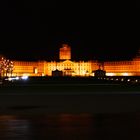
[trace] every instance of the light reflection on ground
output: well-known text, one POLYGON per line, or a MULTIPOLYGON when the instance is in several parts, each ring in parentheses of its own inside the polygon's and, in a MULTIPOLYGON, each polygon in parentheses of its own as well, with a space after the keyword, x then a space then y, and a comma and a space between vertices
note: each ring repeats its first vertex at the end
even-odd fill
POLYGON ((45 115, 45 114, 33 116, 31 115, 27 116, 1 115, 0 118, 0 139, 3 140, 53 140, 51 139, 60 140, 102 140, 106 139, 111 140, 125 139, 130 140, 134 139, 138 136, 138 132, 140 128, 140 113, 122 114, 97 114, 95 115, 87 113, 77 114, 59 113, 61 114, 49 114, 45 115))

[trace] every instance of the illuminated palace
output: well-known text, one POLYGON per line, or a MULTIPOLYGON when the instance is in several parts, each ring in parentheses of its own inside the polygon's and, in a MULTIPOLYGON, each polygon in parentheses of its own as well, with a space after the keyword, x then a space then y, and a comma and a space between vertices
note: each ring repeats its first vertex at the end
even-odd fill
POLYGON ((32 76, 52 76, 52 72, 55 71, 61 71, 63 74, 63 76, 89 76, 94 74, 93 71, 93 70, 97 70, 99 66, 97 61, 86 61, 88 62, 82 61, 77 62, 75 61, 71 61, 71 48, 69 45, 65 44, 63 44, 59 51, 59 61, 49 61, 51 62, 45 61, 30 62, 28 61, 13 61, 14 65, 13 76, 25 76, 23 75, 32 76))
MULTIPOLYGON (((23 75, 30 76, 52 76, 52 74, 54 71, 58 71, 62 72, 62 75, 65 76, 94 76, 94 71, 98 69, 99 69, 100 64, 99 62, 95 60, 85 61, 71 61, 71 48, 69 45, 65 44, 63 44, 59 51, 59 61, 49 61, 51 62, 45 61, 30 62, 28 61, 13 61, 14 65, 13 76, 25 76, 23 75)), ((122 61, 104 62, 104 64, 100 68, 105 70, 107 76, 140 76, 140 57, 138 56, 135 57, 135 58, 129 61, 122 61)))

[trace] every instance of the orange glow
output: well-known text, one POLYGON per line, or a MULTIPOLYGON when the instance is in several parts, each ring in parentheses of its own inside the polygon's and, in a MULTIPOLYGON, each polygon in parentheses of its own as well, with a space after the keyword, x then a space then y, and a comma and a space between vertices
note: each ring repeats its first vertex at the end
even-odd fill
POLYGON ((37 68, 35 68, 35 74, 39 73, 38 72, 37 68))
MULTIPOLYGON (((45 61, 41 62, 26 62, 14 61, 14 65, 13 76, 21 76, 25 75, 30 76, 43 76, 47 75, 50 76, 52 75, 52 71, 56 69, 56 68, 61 71, 64 72, 69 75, 74 76, 94 76, 94 73, 91 71, 97 70, 98 68, 97 62, 90 62, 92 61, 85 62, 83 61, 75 62, 68 60, 63 61, 57 62, 57 66, 56 63, 56 61, 49 62, 45 61), (36 72, 35 70, 36 67, 36 72)), ((137 63, 133 65, 130 67, 127 66, 129 65, 123 66, 118 64, 117 66, 112 62, 110 63, 105 63, 104 65, 104 69, 106 72, 106 76, 127 76, 140 75, 140 67, 137 63)))
POLYGON ((130 73, 122 73, 122 76, 132 76, 134 74, 130 73))
POLYGON ((89 76, 95 76, 95 74, 93 73, 89 76))
POLYGON ((115 76, 115 73, 106 73, 106 76, 115 76))
POLYGON ((66 60, 71 59, 71 49, 67 44, 63 44, 62 47, 61 49, 60 47, 60 50, 59 54, 60 60, 66 60))
POLYGON ((27 73, 25 73, 21 76, 29 76, 29 74, 27 73))
POLYGON ((122 76, 129 76, 129 74, 127 73, 122 73, 122 76))
MULTIPOLYGON (((93 70, 94 71, 98 69, 99 69, 99 65, 98 61, 81 61, 75 62, 77 61, 70 61, 71 57, 71 48, 67 44, 63 44, 62 47, 61 49, 60 47, 59 57, 61 61, 58 62, 54 61, 49 62, 45 61, 29 62, 31 61, 15 61, 13 62, 14 66, 14 69, 12 75, 15 76, 52 76, 52 71, 58 69, 58 70, 63 72, 63 75, 70 76, 94 76, 93 70)), ((106 72, 106 76, 140 76, 140 57, 137 57, 130 61, 120 61, 108 62, 104 62, 104 69, 106 72)))

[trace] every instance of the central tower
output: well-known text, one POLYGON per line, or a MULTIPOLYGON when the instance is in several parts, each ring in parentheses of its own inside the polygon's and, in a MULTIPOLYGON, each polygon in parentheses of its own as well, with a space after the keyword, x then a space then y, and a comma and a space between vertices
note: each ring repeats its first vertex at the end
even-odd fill
POLYGON ((59 59, 62 60, 67 60, 71 59, 71 47, 67 44, 62 44, 62 46, 59 51, 59 59))

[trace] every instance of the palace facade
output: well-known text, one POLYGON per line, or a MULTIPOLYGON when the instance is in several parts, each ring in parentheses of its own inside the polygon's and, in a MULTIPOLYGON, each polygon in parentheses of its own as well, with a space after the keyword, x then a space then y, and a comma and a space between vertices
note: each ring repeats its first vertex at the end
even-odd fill
POLYGON ((104 68, 106 72, 106 75, 109 76, 140 76, 140 58, 138 57, 135 58, 130 61, 121 61, 105 62, 104 64, 104 68))
POLYGON ((62 71, 64 76, 92 76, 94 75, 93 71, 98 69, 98 62, 96 61, 76 61, 71 61, 71 47, 66 44, 63 44, 59 51, 59 61, 49 61, 51 62, 45 61, 30 62, 28 61, 13 61, 14 65, 13 76, 25 76, 23 75, 30 76, 52 76, 52 72, 56 70, 61 71, 62 71))
POLYGON ((120 61, 106 62, 105 61, 101 68, 100 66, 102 65, 96 60, 84 61, 71 61, 71 47, 66 44, 63 44, 59 51, 59 61, 39 61, 35 62, 25 61, 13 61, 14 65, 14 69, 12 75, 15 76, 52 76, 52 73, 55 71, 61 71, 63 74, 63 76, 94 76, 94 71, 100 68, 106 71, 106 75, 109 76, 140 76, 140 59, 139 55, 137 56, 133 59, 129 61, 120 61))

